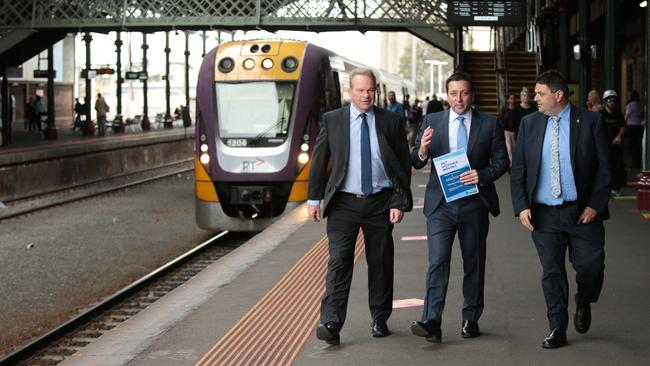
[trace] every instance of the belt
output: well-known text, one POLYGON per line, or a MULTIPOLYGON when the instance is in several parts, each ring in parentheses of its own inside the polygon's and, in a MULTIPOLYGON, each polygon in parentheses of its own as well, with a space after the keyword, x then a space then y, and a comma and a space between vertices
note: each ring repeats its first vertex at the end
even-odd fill
POLYGON ((565 201, 561 204, 557 205, 549 205, 538 203, 534 203, 534 205, 547 208, 565 208, 575 206, 577 203, 577 201, 565 201))
POLYGON ((377 192, 373 193, 369 195, 358 194, 340 191, 336 192, 345 196, 351 197, 359 199, 366 199, 375 197, 388 192, 392 190, 391 188, 385 188, 377 192))

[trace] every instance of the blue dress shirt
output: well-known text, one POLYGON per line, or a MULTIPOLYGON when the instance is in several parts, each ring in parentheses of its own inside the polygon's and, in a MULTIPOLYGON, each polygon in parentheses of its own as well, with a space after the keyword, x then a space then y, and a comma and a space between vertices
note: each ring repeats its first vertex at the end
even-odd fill
POLYGON ((560 205, 565 202, 577 201, 577 192, 571 163, 570 148, 570 104, 568 104, 558 115, 560 117, 559 124, 559 146, 560 178, 561 192, 560 196, 556 198, 551 195, 551 147, 552 121, 550 117, 547 118, 547 124, 545 132, 541 158, 537 185, 532 199, 536 203, 552 206, 560 205))

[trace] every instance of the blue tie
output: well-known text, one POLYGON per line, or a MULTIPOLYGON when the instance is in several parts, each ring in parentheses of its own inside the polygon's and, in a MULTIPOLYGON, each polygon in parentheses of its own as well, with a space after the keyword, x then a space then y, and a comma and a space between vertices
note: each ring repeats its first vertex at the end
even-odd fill
POLYGON ((363 195, 368 195, 372 194, 372 174, 371 159, 370 136, 366 117, 367 117, 366 113, 361 113, 360 115, 362 119, 361 130, 361 145, 360 143, 361 151, 361 187, 363 195))
POLYGON ((457 135, 457 149, 465 148, 466 150, 467 146, 467 131, 465 126, 463 122, 464 122, 465 117, 463 116, 458 116, 457 119, 459 121, 459 125, 457 135))

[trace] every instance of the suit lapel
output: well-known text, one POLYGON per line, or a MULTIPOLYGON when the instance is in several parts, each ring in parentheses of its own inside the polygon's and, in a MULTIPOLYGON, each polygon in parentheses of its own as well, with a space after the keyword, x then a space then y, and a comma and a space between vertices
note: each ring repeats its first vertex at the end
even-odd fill
POLYGON ((575 156, 577 145, 578 137, 580 129, 580 122, 581 116, 578 110, 575 106, 571 105, 570 120, 570 147, 571 165, 574 172, 575 170, 575 156))
POLYGON ((434 137, 439 134, 440 138, 434 138, 432 141, 437 143, 433 150, 434 156, 438 156, 450 152, 449 141, 449 108, 442 113, 440 118, 436 121, 432 121, 432 127, 434 130, 434 137))
POLYGON ((536 162, 537 165, 535 167, 531 167, 533 171, 538 172, 541 161, 545 133, 548 123, 547 124, 548 117, 541 112, 537 112, 537 117, 530 124, 531 138, 526 141, 533 141, 534 145, 531 146, 533 157, 532 161, 536 162))
MULTIPOLYGON (((341 131, 341 136, 343 140, 343 144, 344 150, 342 156, 347 158, 350 153, 350 109, 349 105, 344 108, 341 111, 340 119, 339 119, 341 123, 340 127, 341 131)), ((346 167, 347 165, 347 159, 346 161, 346 167)))
POLYGON ((480 130, 482 125, 480 115, 476 111, 472 109, 472 118, 469 136, 467 149, 466 153, 468 157, 469 157, 476 142, 480 134, 480 130))

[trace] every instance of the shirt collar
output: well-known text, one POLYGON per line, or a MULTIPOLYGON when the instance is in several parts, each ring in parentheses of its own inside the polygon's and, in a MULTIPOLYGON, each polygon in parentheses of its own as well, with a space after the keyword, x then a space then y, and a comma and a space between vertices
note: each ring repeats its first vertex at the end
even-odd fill
MULTIPOLYGON (((556 115, 560 118, 560 121, 569 121, 570 117, 571 104, 570 103, 566 103, 568 104, 556 115)), ((547 120, 550 120, 550 117, 552 116, 547 116, 547 120)))
POLYGON ((370 107, 372 108, 367 112, 362 112, 356 109, 352 103, 350 103, 350 112, 351 118, 353 121, 357 119, 361 113, 366 113, 367 117, 374 116, 374 107, 370 107))
MULTIPOLYGON (((451 108, 449 108, 449 123, 453 122, 454 121, 458 118, 459 114, 458 114, 451 108)), ((469 110, 462 115, 463 116, 465 117, 465 121, 470 121, 471 119, 471 107, 469 110)))

